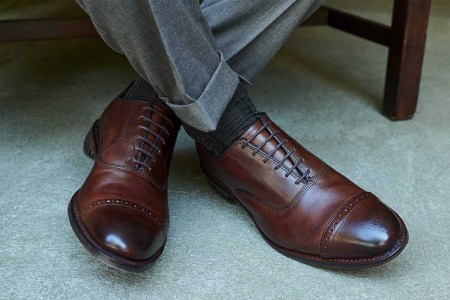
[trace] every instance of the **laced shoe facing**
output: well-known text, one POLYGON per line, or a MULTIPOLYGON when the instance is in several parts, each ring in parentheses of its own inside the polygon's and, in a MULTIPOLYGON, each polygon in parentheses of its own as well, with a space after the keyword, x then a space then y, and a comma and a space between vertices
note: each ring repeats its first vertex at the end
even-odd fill
POLYGON ((304 162, 304 158, 297 159, 294 154, 297 150, 295 148, 289 149, 286 146, 287 139, 282 141, 278 136, 281 131, 277 130, 274 131, 270 128, 271 122, 263 122, 261 127, 249 137, 248 137, 246 141, 242 143, 241 148, 244 149, 262 132, 266 130, 271 134, 264 139, 262 143, 253 150, 252 156, 256 156, 256 154, 264 148, 272 139, 276 141, 276 146, 269 152, 263 160, 264 163, 267 163, 273 157, 276 152, 283 149, 285 153, 281 160, 277 161, 274 170, 278 170, 289 158, 293 163, 293 164, 288 170, 285 174, 285 178, 292 174, 296 169, 301 176, 297 180, 296 178, 295 184, 299 184, 303 180, 308 180, 309 178, 310 169, 306 168, 303 168, 301 164, 304 162))

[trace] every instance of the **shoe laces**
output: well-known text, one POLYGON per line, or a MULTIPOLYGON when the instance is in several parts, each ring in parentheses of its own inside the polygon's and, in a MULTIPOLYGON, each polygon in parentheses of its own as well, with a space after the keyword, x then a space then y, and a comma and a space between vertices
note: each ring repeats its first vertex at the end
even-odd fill
POLYGON ((144 106, 143 109, 144 113, 138 117, 141 120, 142 124, 138 125, 138 129, 142 129, 142 134, 136 135, 137 143, 134 148, 137 152, 137 158, 130 158, 131 161, 136 164, 136 168, 141 171, 145 169, 151 170, 151 162, 156 162, 156 152, 161 154, 161 150, 158 144, 160 142, 165 145, 166 141, 162 135, 165 134, 169 137, 170 133, 166 126, 169 125, 173 128, 175 125, 169 117, 157 110, 152 106, 144 106), (164 119, 163 125, 156 121, 152 117, 156 115, 164 119), (152 128, 152 124, 157 128, 152 128), (149 139, 154 136, 154 139, 149 139))
POLYGON ((241 148, 244 149, 262 132, 266 129, 270 134, 260 145, 255 148, 251 155, 255 156, 270 140, 275 140, 277 145, 267 154, 263 161, 265 164, 271 158, 277 161, 273 156, 279 149, 283 149, 286 153, 281 160, 276 163, 274 170, 278 170, 283 164, 287 159, 291 159, 293 165, 286 171, 285 175, 286 179, 289 175, 291 175, 296 169, 300 176, 295 182, 295 184, 299 184, 303 179, 309 180, 310 169, 303 168, 301 164, 304 162, 304 158, 297 159, 294 155, 296 148, 289 149, 286 145, 286 140, 281 141, 281 140, 278 136, 279 130, 274 131, 270 128, 271 122, 263 122, 263 125, 255 132, 244 142, 242 143, 241 148))

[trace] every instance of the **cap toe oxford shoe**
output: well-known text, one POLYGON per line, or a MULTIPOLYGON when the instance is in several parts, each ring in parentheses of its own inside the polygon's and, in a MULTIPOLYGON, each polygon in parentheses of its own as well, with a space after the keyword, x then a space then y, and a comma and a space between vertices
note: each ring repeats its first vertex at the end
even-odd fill
POLYGON ((202 145, 197 144, 197 149, 202 169, 210 182, 221 195, 235 200, 245 208, 261 233, 271 246, 283 254, 303 262, 322 267, 356 269, 379 265, 387 262, 399 255, 406 245, 408 240, 407 228, 401 218, 372 194, 365 191, 327 165, 303 147, 265 116, 257 121, 221 156, 217 158, 211 156, 202 145))
POLYGON ((76 192, 69 204, 69 220, 76 235, 84 246, 101 261, 111 266, 129 271, 140 272, 148 268, 162 253, 166 241, 169 220, 167 198, 167 183, 171 158, 179 127, 179 121, 165 105, 136 100, 128 100, 117 98, 109 105, 100 118, 95 122, 85 140, 84 152, 96 161, 88 177, 81 188, 76 192))

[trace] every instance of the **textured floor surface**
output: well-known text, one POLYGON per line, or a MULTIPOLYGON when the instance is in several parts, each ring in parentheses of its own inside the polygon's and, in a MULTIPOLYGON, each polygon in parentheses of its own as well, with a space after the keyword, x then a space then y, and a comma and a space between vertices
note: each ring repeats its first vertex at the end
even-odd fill
MULTIPOLYGON (((98 38, 1 44, 0 142, 0 299, 9 299, 238 299, 448 299, 450 291, 449 245, 450 229, 450 56, 450 1, 433 1, 419 106, 414 120, 393 123, 380 114, 387 49, 329 28, 304 28, 297 30, 269 66, 255 79, 251 93, 256 104, 306 147, 363 187, 374 192, 403 217, 410 230, 410 243, 402 255, 390 264, 365 271, 334 271, 311 267, 282 256, 266 244, 241 208, 223 200, 210 188, 201 173, 191 140, 182 131, 175 151, 170 178, 170 201, 171 225, 166 250, 153 268, 142 274, 130 274, 107 267, 88 254, 75 237, 69 225, 66 210, 69 198, 81 186, 93 163, 82 155, 81 146, 86 131, 107 104, 135 76, 124 58, 112 52, 98 38)), ((335 5, 388 23, 390 6, 387 2, 373 1, 363 6, 354 1, 341 1, 335 5)))

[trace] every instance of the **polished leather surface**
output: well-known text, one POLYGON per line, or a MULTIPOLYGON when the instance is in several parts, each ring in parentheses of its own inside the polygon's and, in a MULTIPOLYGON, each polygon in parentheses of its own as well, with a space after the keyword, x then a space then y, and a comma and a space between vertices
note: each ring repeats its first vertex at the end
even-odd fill
POLYGON ((212 184, 222 192, 241 203, 246 209, 265 238, 280 252, 325 266, 329 263, 339 266, 362 263, 378 263, 400 253, 407 241, 407 232, 403 222, 395 213, 372 194, 363 190, 312 154, 272 122, 266 115, 256 122, 218 159, 213 159, 202 146, 197 143, 197 149, 202 168, 212 184), (265 128, 261 128, 266 123, 271 124, 265 128), (279 161, 284 161, 278 169, 279 161))
POLYGON ((71 204, 77 231, 81 232, 82 239, 89 244, 87 248, 99 252, 113 260, 113 265, 140 262, 153 261, 156 254, 161 252, 166 240, 169 222, 167 196, 167 183, 171 158, 179 128, 179 121, 166 107, 143 101, 116 98, 106 109, 94 126, 90 136, 87 140, 86 150, 95 156, 95 165, 80 190, 74 195, 71 204))

